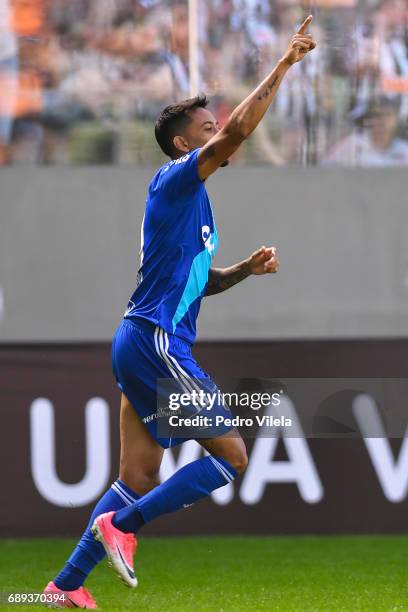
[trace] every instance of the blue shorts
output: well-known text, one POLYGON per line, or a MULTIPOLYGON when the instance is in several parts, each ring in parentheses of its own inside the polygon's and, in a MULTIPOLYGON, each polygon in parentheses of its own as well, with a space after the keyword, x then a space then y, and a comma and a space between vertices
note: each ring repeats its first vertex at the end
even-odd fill
POLYGON ((176 446, 190 439, 213 438, 225 434, 233 428, 227 421, 233 416, 228 407, 221 401, 213 401, 211 410, 202 402, 182 408, 184 416, 202 415, 210 417, 211 425, 202 422, 189 428, 169 425, 169 418, 164 418, 165 425, 163 426, 163 411, 160 407, 160 397, 163 397, 163 384, 165 392, 174 382, 175 388, 191 393, 191 389, 202 390, 220 398, 220 392, 208 374, 203 371, 192 356, 190 344, 143 319, 133 320, 123 319, 114 336, 112 344, 112 360, 113 370, 118 386, 126 396, 154 439, 164 448, 176 446), (222 422, 214 426, 216 419, 222 422), (224 417, 228 423, 223 423, 224 417), (178 435, 182 430, 182 436, 178 435))

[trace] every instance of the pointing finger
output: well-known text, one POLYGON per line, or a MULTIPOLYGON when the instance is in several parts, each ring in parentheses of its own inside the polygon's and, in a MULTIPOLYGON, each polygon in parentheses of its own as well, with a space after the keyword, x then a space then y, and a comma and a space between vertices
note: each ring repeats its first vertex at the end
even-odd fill
POLYGON ((297 33, 293 35, 293 40, 301 40, 303 41, 312 40, 313 38, 312 34, 308 33, 305 33, 301 34, 297 33))
POLYGON ((304 34, 313 19, 313 15, 309 15, 304 21, 300 27, 297 32, 299 34, 304 34))

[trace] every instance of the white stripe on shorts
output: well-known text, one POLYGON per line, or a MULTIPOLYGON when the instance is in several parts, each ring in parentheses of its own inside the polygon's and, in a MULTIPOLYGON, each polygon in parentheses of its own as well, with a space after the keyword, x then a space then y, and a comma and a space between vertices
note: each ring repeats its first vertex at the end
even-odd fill
MULTIPOLYGON (((171 359, 174 364, 174 366, 180 373, 182 377, 186 377, 192 387, 199 393, 201 390, 200 386, 192 379, 177 361, 176 358, 169 353, 169 343, 168 336, 167 332, 164 332, 165 344, 165 352, 169 359, 171 359)), ((199 405, 204 409, 208 403, 204 400, 198 400, 199 405)))
MULTIPOLYGON (((201 391, 200 387, 187 373, 177 361, 176 358, 169 353, 169 341, 167 333, 164 331, 165 346, 164 350, 168 358, 172 360, 175 368, 179 371, 184 381, 186 377, 187 379, 194 390, 195 390, 199 393, 201 391)), ((207 404, 207 402, 199 400, 199 404, 203 409, 207 404)))
POLYGON ((156 326, 154 337, 156 351, 163 361, 165 362, 173 377, 174 378, 179 381, 185 393, 190 395, 192 390, 188 383, 179 377, 177 373, 171 363, 167 357, 163 347, 163 342, 161 333, 162 329, 156 326))

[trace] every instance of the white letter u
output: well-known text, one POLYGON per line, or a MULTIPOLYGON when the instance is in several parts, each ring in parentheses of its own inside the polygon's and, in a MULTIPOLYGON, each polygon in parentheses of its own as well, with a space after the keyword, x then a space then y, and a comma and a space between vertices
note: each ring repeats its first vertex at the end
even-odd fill
POLYGON ((88 401, 85 408, 86 444, 86 471, 82 480, 74 484, 68 484, 61 481, 56 473, 55 452, 54 406, 47 398, 38 398, 32 402, 30 410, 31 440, 31 469, 34 482, 39 492, 48 502, 61 507, 76 507, 85 505, 93 501, 105 489, 110 473, 109 407, 104 399, 95 397, 88 401))

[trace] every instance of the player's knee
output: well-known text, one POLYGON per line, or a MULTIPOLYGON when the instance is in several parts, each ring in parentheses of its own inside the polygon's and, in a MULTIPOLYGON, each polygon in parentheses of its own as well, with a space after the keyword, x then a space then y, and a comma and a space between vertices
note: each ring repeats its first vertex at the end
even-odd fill
POLYGON ((246 450, 243 444, 234 447, 224 454, 224 457, 235 471, 239 474, 242 474, 245 470, 248 464, 248 458, 246 450))
POLYGON ((245 449, 240 449, 237 453, 233 455, 230 462, 232 466, 237 472, 238 474, 242 474, 245 470, 248 464, 248 457, 245 449))
POLYGON ((236 471, 238 475, 244 472, 248 464, 248 458, 245 444, 242 438, 229 436, 230 437, 221 437, 214 440, 211 440, 209 444, 203 444, 204 448, 216 457, 220 457, 227 461, 232 468, 236 471))

